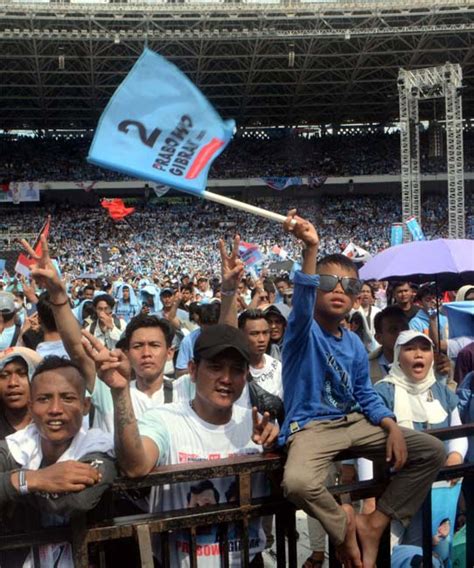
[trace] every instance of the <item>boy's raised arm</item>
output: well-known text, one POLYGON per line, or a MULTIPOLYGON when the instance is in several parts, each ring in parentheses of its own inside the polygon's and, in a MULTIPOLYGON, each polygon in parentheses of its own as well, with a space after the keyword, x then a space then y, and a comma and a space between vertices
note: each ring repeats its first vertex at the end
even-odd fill
POLYGON ((312 275, 316 274, 317 258, 319 250, 319 237, 316 228, 308 221, 296 215, 296 209, 293 209, 288 212, 287 218, 284 223, 284 230, 291 233, 297 238, 303 241, 306 247, 305 250, 302 271, 306 274, 312 275))
MULTIPOLYGON (((292 308, 289 318, 284 347, 293 344, 298 344, 302 341, 306 341, 314 319, 314 309, 317 283, 316 270, 317 257, 319 248, 319 238, 315 227, 309 222, 296 215, 296 210, 289 210, 287 218, 283 225, 286 232, 290 232, 298 239, 302 240, 306 246, 302 271, 296 273, 294 281, 294 291, 292 303, 292 308)), ((292 360, 292 349, 288 349, 286 361, 292 360)), ((294 362, 295 366, 299 364, 298 360, 294 362)))

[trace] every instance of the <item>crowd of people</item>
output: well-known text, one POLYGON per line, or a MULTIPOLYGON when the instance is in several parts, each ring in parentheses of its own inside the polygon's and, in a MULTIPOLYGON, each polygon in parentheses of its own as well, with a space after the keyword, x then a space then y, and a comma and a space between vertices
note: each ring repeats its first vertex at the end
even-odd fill
MULTIPOLYGON (((169 203, 165 200, 146 204, 134 203, 136 211, 124 221, 115 224, 99 205, 86 207, 76 205, 64 206, 8 208, 8 222, 0 223, 0 230, 15 227, 18 233, 36 233, 48 214, 52 215, 51 249, 66 274, 76 276, 85 272, 100 272, 107 276, 144 277, 165 276, 176 282, 182 273, 193 275, 200 273, 212 279, 219 275, 219 259, 214 240, 220 235, 231 236, 237 231, 245 242, 258 245, 263 255, 262 268, 271 266, 276 260, 271 252, 275 244, 287 252, 287 259, 300 260, 301 246, 286 235, 281 233, 279 225, 269 220, 193 198, 188 198, 179 203, 169 203), (110 253, 110 260, 104 264, 101 252, 105 247, 110 253)), ((321 252, 325 254, 341 252, 351 241, 374 255, 390 245, 390 224, 401 220, 400 201, 393 197, 342 196, 298 201, 295 206, 318 225, 322 239, 321 252)), ((427 238, 448 237, 448 215, 444 196, 429 195, 424 197, 422 204, 422 227, 427 238)), ((289 200, 277 196, 269 201, 254 201, 257 205, 284 214, 289 200)), ((474 196, 469 194, 466 198, 467 219, 474 219, 474 196)), ((474 223, 468 224, 468 236, 474 236, 474 223)))
MULTIPOLYGON (((357 199, 331 207, 331 219, 313 205, 303 204, 304 219, 290 210, 283 227, 204 203, 139 208, 129 225, 115 226, 95 209, 65 209, 52 221, 49 242, 43 236, 40 251, 22 241, 23 252, 33 260, 29 278, 5 273, 0 284, 0 527, 7 532, 65 525, 75 513, 94 510, 117 474, 140 478, 160 466, 278 450, 287 452, 282 488, 285 497, 307 513, 313 551, 304 568, 323 567, 327 534, 345 567, 374 568, 381 536, 389 525, 394 536, 392 561, 402 553, 422 557, 421 505, 441 467, 458 465, 472 457, 473 447, 464 437, 444 444, 425 431, 473 421, 474 333, 452 333, 452 320, 438 318, 434 309, 439 299, 430 284, 361 282, 356 265, 340 252, 344 241, 354 240, 373 251, 387 245, 384 229, 394 213, 388 200, 376 204, 380 226, 375 221, 373 200, 357 199), (388 462, 394 473, 377 502, 337 504, 325 486, 333 476, 348 480, 371 478, 372 463, 388 462), (237 229, 245 241, 258 243, 266 253, 277 243, 300 262, 298 269, 273 275, 266 269, 250 274, 240 256, 241 237, 235 235, 237 229), (108 241, 109 260, 99 259, 99 244, 108 241), (100 267, 103 273, 78 276, 78 270, 96 271, 100 267), (193 233, 185 219, 195 218, 193 233), (341 451, 351 459, 338 463, 341 451)), ((129 493, 117 498, 115 516, 156 513, 238 500, 238 488, 231 477, 184 483, 155 489, 145 496, 129 493)), ((197 529, 198 567, 219 567, 222 543, 226 541, 232 565, 240 565, 240 530, 234 525, 197 529)), ((273 540, 272 518, 254 519, 249 526, 250 567, 269 565, 265 551, 273 540)), ((189 567, 192 548, 185 530, 170 534, 168 550, 171 567, 189 567)), ((72 568, 72 551, 66 543, 39 546, 40 565, 72 568)), ((106 549, 107 562, 133 566, 139 561, 132 541, 106 549)), ((453 300, 468 313, 474 303, 474 282, 442 297, 446 305, 453 300)), ((34 560, 32 550, 0 551, 0 566, 29 566, 34 560)), ((443 529, 433 538, 434 562, 448 567, 452 552, 443 529)), ((442 203, 433 197, 427 210, 425 230, 444 231, 437 215, 442 203)), ((34 231, 47 212, 40 208, 22 211, 22 229, 34 231)), ((263 477, 252 481, 253 498, 269 494, 263 477)), ((462 508, 474 506, 471 493, 466 493, 455 526, 462 531, 462 508)), ((153 551, 159 561, 164 552, 157 543, 153 551)))
MULTIPOLYGON (((250 131, 239 131, 227 149, 215 162, 210 171, 210 179, 224 179, 275 176, 334 176, 351 177, 362 175, 400 174, 400 140, 397 132, 391 134, 378 132, 334 134, 308 138, 295 131, 275 137, 250 131)), ((100 181, 127 180, 125 176, 88 164, 86 159, 92 139, 90 131, 81 135, 57 137, 39 136, 32 137, 9 134, 0 135, 0 180, 19 181, 81 181, 85 180, 100 181)), ((420 137, 420 164, 422 173, 432 174, 446 172, 447 162, 445 154, 437 157, 430 151, 429 132, 423 132, 420 137)), ((464 166, 466 172, 474 171, 474 136, 471 130, 464 132, 464 166)))

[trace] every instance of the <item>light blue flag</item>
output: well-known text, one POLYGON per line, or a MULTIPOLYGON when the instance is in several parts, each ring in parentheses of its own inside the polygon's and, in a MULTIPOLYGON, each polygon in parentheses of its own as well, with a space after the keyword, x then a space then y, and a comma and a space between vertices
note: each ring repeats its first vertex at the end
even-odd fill
POLYGON ((425 237, 420 225, 419 224, 418 220, 413 216, 414 217, 410 217, 406 222, 406 225, 414 241, 420 241, 425 240, 425 237))
POLYGON ((174 65, 146 48, 125 79, 113 95, 101 117, 89 152, 88 161, 99 166, 139 178, 153 181, 199 195, 205 190, 208 172, 213 160, 220 154, 231 140, 235 126, 234 120, 224 121, 194 84, 174 65))
POLYGON ((395 246, 403 243, 403 225, 400 223, 393 223, 391 226, 391 246, 395 246))
POLYGON ((6 265, 6 259, 0 259, 0 275, 4 272, 6 265))
POLYGON ((474 335, 474 301, 460 301, 456 302, 451 302, 443 304, 443 309, 447 315, 449 328, 449 338, 455 338, 465 336, 470 336, 474 335))

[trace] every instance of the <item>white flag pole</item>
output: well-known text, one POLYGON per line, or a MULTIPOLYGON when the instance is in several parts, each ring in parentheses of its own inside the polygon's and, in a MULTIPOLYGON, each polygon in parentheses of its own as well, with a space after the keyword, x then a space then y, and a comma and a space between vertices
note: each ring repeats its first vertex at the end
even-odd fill
POLYGON ((240 201, 207 191, 203 191, 201 195, 205 199, 230 207, 263 217, 282 224, 286 219, 285 215, 278 214, 259 207, 248 204, 240 201))

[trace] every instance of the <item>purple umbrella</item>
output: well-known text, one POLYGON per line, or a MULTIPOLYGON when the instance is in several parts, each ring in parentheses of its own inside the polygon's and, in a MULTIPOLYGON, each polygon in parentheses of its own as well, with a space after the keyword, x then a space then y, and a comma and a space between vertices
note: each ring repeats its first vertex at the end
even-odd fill
POLYGON ((403 280, 420 283, 435 280, 440 288, 447 290, 457 289, 464 284, 474 283, 474 241, 466 239, 438 239, 430 241, 415 241, 405 244, 392 247, 378 254, 365 264, 360 271, 360 277, 365 280, 403 280))

